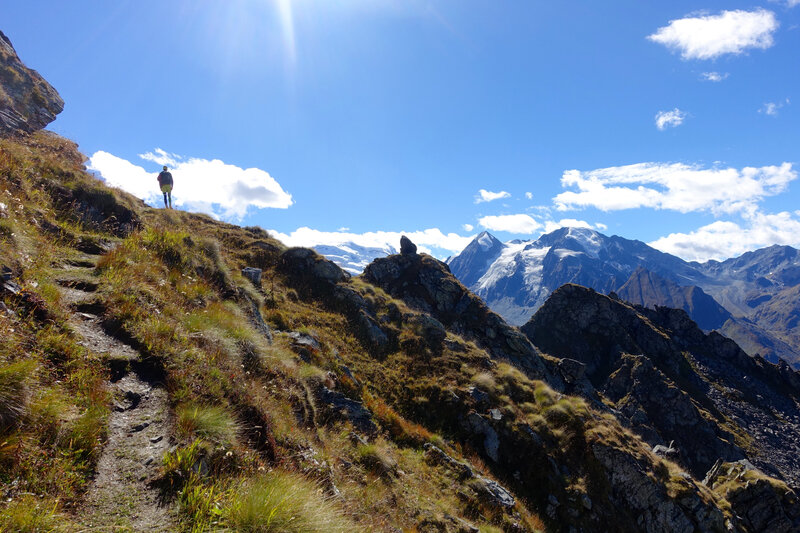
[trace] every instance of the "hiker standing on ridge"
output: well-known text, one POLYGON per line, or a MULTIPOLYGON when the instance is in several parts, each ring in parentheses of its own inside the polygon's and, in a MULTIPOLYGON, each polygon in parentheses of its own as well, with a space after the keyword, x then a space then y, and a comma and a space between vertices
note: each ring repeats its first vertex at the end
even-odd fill
POLYGON ((159 174, 157 179, 164 197, 164 203, 166 208, 172 209, 171 198, 171 193, 173 186, 173 178, 171 174, 168 170, 168 166, 163 166, 163 171, 159 174))

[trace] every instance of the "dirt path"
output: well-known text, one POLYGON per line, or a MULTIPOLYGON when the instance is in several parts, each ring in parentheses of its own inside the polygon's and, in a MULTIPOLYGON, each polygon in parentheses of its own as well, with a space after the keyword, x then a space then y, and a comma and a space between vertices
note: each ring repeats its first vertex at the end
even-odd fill
POLYGON ((70 323, 81 338, 81 343, 94 352, 107 354, 112 374, 109 386, 113 393, 114 401, 108 427, 108 439, 97 465, 96 475, 85 496, 85 502, 74 517, 88 532, 112 531, 162 532, 177 530, 173 509, 160 503, 158 490, 149 485, 157 475, 164 454, 170 446, 171 422, 169 414, 167 394, 162 385, 159 373, 143 363, 139 352, 107 334, 103 329, 92 299, 97 284, 92 282, 91 261, 87 259, 80 264, 67 264, 59 281, 63 300, 74 311, 70 323))

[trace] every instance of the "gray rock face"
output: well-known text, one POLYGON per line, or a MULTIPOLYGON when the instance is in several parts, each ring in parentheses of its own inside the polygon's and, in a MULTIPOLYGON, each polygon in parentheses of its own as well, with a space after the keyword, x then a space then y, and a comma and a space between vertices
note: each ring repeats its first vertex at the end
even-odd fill
POLYGON ((637 305, 653 308, 657 305, 685 310, 696 323, 704 330, 711 330, 720 328, 732 315, 710 296, 697 286, 680 286, 675 282, 640 267, 632 273, 631 277, 616 291, 619 298, 637 305))
POLYGON ((739 519, 747 525, 749 531, 784 533, 800 531, 800 504, 796 493, 784 485, 768 479, 745 460, 732 463, 716 463, 703 482, 713 488, 724 488, 726 497, 739 519))
POLYGON ((347 279, 347 274, 339 267, 334 263, 322 257, 313 250, 306 248, 290 248, 283 253, 280 258, 279 267, 284 270, 305 281, 312 283, 334 284, 347 279))
POLYGON ((468 414, 464 422, 466 429, 472 433, 483 437, 483 445, 485 454, 495 462, 499 462, 499 449, 500 441, 497 433, 490 423, 488 419, 475 412, 468 414))
POLYGON ((63 110, 64 103, 57 91, 34 70, 27 68, 21 61, 7 36, 0 32, 0 135, 4 136, 14 134, 34 132, 43 128, 55 119, 57 114, 63 110))
POLYGON ((634 456, 598 443, 593 446, 592 453, 607 471, 612 490, 612 498, 620 508, 635 515, 638 528, 642 531, 670 533, 677 532, 691 533, 697 531, 708 532, 724 530, 724 516, 720 510, 705 504, 696 486, 687 480, 685 484, 683 496, 678 500, 666 498, 662 488, 650 478, 634 456))

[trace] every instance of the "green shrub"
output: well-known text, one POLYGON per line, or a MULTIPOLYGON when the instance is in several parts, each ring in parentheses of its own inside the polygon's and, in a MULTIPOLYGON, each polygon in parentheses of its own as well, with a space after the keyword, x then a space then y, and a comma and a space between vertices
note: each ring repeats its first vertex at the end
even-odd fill
POLYGON ((273 471, 250 483, 238 491, 227 513, 228 521, 233 530, 250 533, 349 533, 359 531, 358 527, 343 515, 330 499, 322 495, 317 485, 298 475, 284 472, 273 471))

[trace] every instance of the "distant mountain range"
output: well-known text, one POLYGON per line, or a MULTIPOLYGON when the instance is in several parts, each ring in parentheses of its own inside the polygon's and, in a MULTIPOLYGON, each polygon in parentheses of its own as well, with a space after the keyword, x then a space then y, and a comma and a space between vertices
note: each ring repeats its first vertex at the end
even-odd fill
POLYGON ((687 262, 677 257, 657 250, 640 241, 605 235, 586 228, 562 228, 535 240, 502 242, 487 232, 480 233, 461 253, 447 260, 452 273, 510 323, 520 326, 527 321, 555 289, 566 283, 579 284, 607 294, 613 292, 622 299, 646 307, 664 306, 684 309, 703 330, 716 330, 734 340, 751 355, 757 353, 774 362, 781 358, 800 368, 800 251, 788 246, 773 246, 747 253, 725 261, 687 262))
POLYGON ((364 247, 351 242, 347 242, 339 245, 318 245, 312 246, 313 249, 338 265, 347 272, 353 275, 361 274, 367 265, 377 258, 387 256, 398 252, 393 246, 377 247, 364 247))

